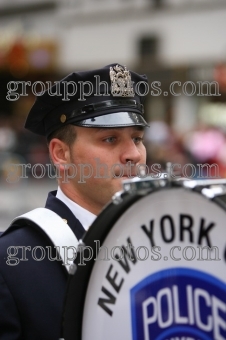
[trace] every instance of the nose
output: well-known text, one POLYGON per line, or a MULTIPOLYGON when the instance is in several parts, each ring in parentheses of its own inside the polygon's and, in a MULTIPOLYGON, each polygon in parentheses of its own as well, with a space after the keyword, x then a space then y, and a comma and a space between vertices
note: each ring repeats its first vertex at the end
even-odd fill
POLYGON ((127 164, 125 163, 131 162, 132 164, 136 164, 140 162, 141 158, 141 154, 137 147, 134 143, 133 140, 130 140, 122 146, 122 149, 120 158, 121 158, 120 160, 122 164, 127 164))

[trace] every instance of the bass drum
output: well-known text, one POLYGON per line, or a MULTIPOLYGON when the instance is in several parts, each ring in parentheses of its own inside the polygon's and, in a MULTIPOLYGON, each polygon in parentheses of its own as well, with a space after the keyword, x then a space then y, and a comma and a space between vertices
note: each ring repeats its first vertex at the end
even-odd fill
POLYGON ((171 182, 166 179, 137 180, 125 181, 123 192, 117 193, 111 202, 97 218, 80 243, 79 254, 71 267, 71 272, 65 302, 62 331, 62 338, 66 340, 182 340, 221 340, 226 339, 226 208, 226 180, 189 181, 171 182))

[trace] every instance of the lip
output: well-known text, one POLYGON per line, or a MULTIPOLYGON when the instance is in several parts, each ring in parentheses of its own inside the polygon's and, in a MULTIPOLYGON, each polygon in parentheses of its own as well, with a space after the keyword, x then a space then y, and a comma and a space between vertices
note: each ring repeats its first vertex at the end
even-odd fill
POLYGON ((124 180, 135 178, 133 177, 137 177, 137 175, 133 174, 129 175, 131 176, 125 176, 127 175, 120 176, 120 174, 116 175, 118 174, 115 174, 115 178, 126 179, 124 180))

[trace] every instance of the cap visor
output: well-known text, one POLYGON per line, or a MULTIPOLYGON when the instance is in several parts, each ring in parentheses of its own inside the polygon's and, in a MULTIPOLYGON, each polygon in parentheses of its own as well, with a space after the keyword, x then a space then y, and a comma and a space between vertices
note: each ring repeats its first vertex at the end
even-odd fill
POLYGON ((148 125, 144 118, 139 114, 131 112, 115 112, 117 113, 113 113, 105 115, 99 116, 81 121, 80 122, 72 123, 71 124, 87 127, 117 127, 134 126, 138 125, 139 126, 148 127, 148 125))

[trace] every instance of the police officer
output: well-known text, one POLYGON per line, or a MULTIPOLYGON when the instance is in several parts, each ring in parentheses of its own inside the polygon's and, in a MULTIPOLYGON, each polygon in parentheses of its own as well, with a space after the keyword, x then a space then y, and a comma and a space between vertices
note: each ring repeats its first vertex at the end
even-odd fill
MULTIPOLYGON (((49 211, 55 212, 75 236, 80 239, 104 206, 116 191, 121 190, 122 179, 135 176, 137 172, 137 165, 146 163, 146 154, 143 142, 144 127, 148 126, 143 116, 143 102, 148 88, 146 76, 142 76, 130 71, 124 66, 117 64, 112 64, 100 69, 84 72, 72 73, 37 98, 26 120, 25 128, 33 132, 47 137, 50 157, 56 169, 56 175, 58 183, 58 190, 49 193, 45 207, 49 211)), ((60 330, 64 296, 68 274, 58 257, 57 251, 48 235, 33 222, 23 218, 15 221, 11 227, 0 236, 0 340, 57 340, 60 336, 60 330), (48 250, 48 256, 44 256, 43 249, 48 250)), ((56 227, 53 232, 60 238, 64 234, 56 227)), ((50 221, 40 216, 46 226, 50 226, 50 221)))

